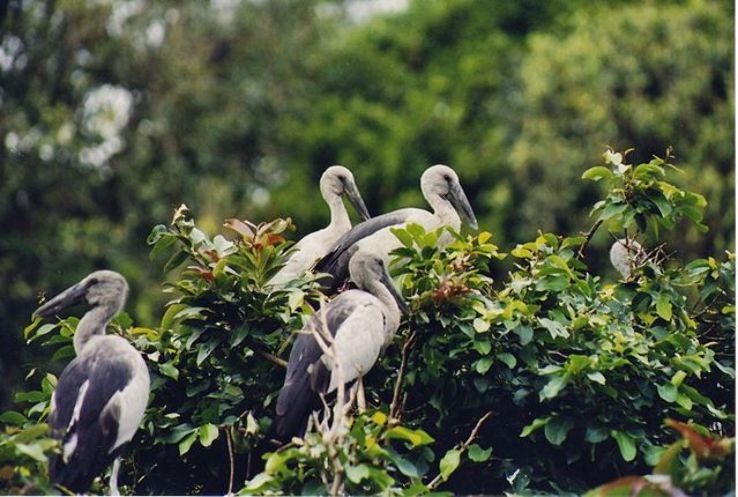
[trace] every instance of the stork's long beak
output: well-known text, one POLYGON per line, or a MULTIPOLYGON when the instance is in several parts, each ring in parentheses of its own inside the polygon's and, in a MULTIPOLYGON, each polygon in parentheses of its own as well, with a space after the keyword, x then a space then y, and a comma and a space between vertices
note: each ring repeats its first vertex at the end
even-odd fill
POLYGON ((48 301, 40 307, 33 313, 33 317, 49 318, 66 308, 79 303, 83 301, 87 291, 87 284, 83 281, 70 287, 48 301))
POLYGON ((401 312, 406 315, 410 313, 410 310, 408 306, 405 302, 403 298, 397 290, 394 284, 386 270, 384 270, 380 278, 380 282, 387 288, 392 296, 396 302, 401 312))
POLYGON ((356 210, 362 218, 363 220, 367 220, 371 218, 367 208, 358 190, 358 189, 353 181, 348 181, 344 186, 344 192, 347 197, 356 210))
POLYGON ((477 220, 466 195, 461 186, 457 181, 452 184, 447 197, 455 209, 471 228, 476 229, 478 228, 477 220))

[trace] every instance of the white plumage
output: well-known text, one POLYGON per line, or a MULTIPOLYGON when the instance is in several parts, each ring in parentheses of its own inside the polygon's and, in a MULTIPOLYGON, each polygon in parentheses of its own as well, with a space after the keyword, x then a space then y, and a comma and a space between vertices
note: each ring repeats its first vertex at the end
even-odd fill
MULTIPOLYGON (((404 227, 412 223, 421 225, 427 232, 442 226, 448 226, 456 231, 460 230, 462 218, 473 228, 477 228, 477 220, 456 174, 450 167, 443 165, 436 165, 426 169, 421 178, 421 190, 432 211, 416 208, 406 208, 381 215, 359 224, 338 239, 329 252, 316 266, 316 272, 327 273, 333 276, 332 289, 348 276, 348 262, 354 250, 372 253, 382 258, 385 264, 389 264, 391 251, 402 244, 392 232, 392 228, 404 227)), ((444 234, 438 241, 439 246, 444 246, 451 241, 450 235, 444 234)))
POLYGON ((339 237, 351 229, 351 222, 341 196, 346 195, 349 200, 363 219, 369 219, 369 214, 351 172, 343 166, 332 166, 325 171, 321 177, 320 184, 320 191, 330 210, 330 224, 325 228, 309 234, 302 238, 295 246, 295 250, 285 265, 270 281, 273 286, 280 287, 301 276, 313 266, 315 262, 324 256, 339 237))

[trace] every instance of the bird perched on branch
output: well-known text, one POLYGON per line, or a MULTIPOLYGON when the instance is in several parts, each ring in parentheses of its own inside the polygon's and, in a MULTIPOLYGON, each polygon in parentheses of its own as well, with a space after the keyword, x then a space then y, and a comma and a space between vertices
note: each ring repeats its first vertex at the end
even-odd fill
MULTIPOLYGON (((315 272, 331 274, 332 279, 329 283, 329 291, 335 291, 349 275, 348 270, 350 255, 357 248, 362 251, 376 254, 388 265, 390 258, 389 253, 396 248, 401 247, 401 243, 391 231, 391 228, 400 228, 412 223, 420 224, 427 232, 442 226, 448 226, 456 231, 460 230, 462 217, 472 228, 477 229, 477 220, 456 173, 450 167, 443 165, 434 165, 427 169, 421 177, 421 192, 433 211, 416 208, 406 208, 387 213, 358 224, 338 239, 325 257, 319 261, 315 268, 315 272)), ((439 244, 447 244, 451 239, 447 237, 440 237, 439 244)))
POLYGON ((636 240, 629 238, 623 238, 615 241, 612 246, 610 252, 610 261, 614 267, 621 275, 626 280, 630 278, 634 269, 642 263, 646 254, 641 245, 636 240))
POLYGON ((401 311, 408 311, 404 301, 393 285, 383 259, 374 254, 357 251, 350 260, 350 273, 353 280, 360 288, 341 293, 317 312, 297 337, 290 353, 285 380, 277 400, 275 424, 277 436, 284 440, 304 433, 310 414, 321 406, 320 395, 336 391, 339 382, 350 383, 367 373, 378 359, 381 350, 390 343, 400 323, 401 311), (336 363, 340 369, 340 375, 336 370, 336 363), (327 347, 329 354, 325 353, 323 347, 327 347))
POLYGON ((270 281, 273 286, 281 287, 308 271, 316 261, 322 258, 339 237, 351 229, 351 223, 348 213, 342 200, 343 195, 347 197, 363 220, 368 220, 370 216, 357 187, 352 173, 345 167, 338 165, 334 165, 325 170, 320 181, 320 191, 330 210, 330 224, 325 228, 309 234, 304 237, 295 245, 295 249, 285 265, 270 281))
POLYGON ((113 271, 102 270, 94 272, 47 302, 35 311, 34 317, 49 318, 66 308, 79 303, 87 303, 92 307, 79 322, 73 340, 76 358, 63 370, 51 399, 49 422, 53 438, 61 440, 61 453, 50 461, 49 471, 51 480, 54 484, 76 493, 86 493, 94 480, 113 461, 110 489, 112 495, 118 495, 117 478, 120 464, 119 455, 126 444, 133 438, 143 417, 150 391, 150 377, 142 356, 128 341, 118 335, 105 335, 107 325, 124 306, 129 288, 124 277, 113 271))

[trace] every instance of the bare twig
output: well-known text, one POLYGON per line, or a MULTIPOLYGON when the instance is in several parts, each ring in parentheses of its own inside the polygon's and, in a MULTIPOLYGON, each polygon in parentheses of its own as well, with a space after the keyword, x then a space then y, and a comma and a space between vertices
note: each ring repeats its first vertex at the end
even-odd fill
MULTIPOLYGON (((479 419, 467 438, 457 449, 462 453, 467 450, 472 443, 477 438, 479 431, 484 423, 491 417, 493 411, 488 411, 479 419)), ((434 478, 428 485, 428 489, 433 490, 444 480, 439 472, 434 478)))
POLYGON ((578 250, 577 254, 577 258, 581 260, 584 258, 584 252, 598 228, 600 227, 603 222, 602 220, 598 220, 590 229, 586 234, 584 234, 585 238, 578 250))
POLYGON ((287 367, 287 361, 279 357, 264 350, 258 345, 254 341, 247 339, 244 340, 244 344, 250 348, 256 354, 278 366, 285 368, 287 367))
POLYGON ((400 421, 402 413, 402 407, 404 406, 404 402, 400 403, 400 396, 402 389, 402 385, 404 378, 404 373, 409 353, 416 336, 416 331, 413 331, 404 344, 402 350, 400 367, 394 389, 392 401, 390 405, 389 416, 390 423, 395 423, 400 421))
POLYGON ((229 426, 224 428, 226 436, 227 447, 229 459, 229 477, 228 490, 226 495, 231 496, 233 495, 233 488, 235 468, 233 448, 231 436, 231 427, 229 426))

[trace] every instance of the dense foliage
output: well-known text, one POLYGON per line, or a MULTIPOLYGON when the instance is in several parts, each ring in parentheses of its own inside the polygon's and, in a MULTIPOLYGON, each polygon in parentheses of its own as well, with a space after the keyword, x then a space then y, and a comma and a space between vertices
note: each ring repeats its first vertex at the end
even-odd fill
MULTIPOLYGON (((278 290, 267 284, 291 252, 285 233, 293 227, 288 219, 259 224, 228 218, 225 235, 210 236, 197 227, 185 205, 177 209, 169 226, 155 226, 148 239, 152 257, 174 276, 163 287, 170 298, 157 327, 136 327, 125 313, 117 318, 109 331, 127 337, 146 357, 152 377, 152 396, 144 422, 124 463, 122 481, 127 491, 143 494, 200 493, 380 493, 416 495, 438 490, 459 493, 541 492, 580 493, 616 479, 592 494, 613 495, 635 486, 657 495, 677 486, 692 495, 725 494, 734 486, 735 255, 682 261, 669 256, 671 247, 645 235, 675 228, 703 230, 704 197, 674 185, 669 178, 679 172, 665 158, 627 165, 627 154, 606 151, 603 164, 585 171, 583 177, 607 186, 592 211, 594 226, 584 235, 566 236, 544 233, 503 253, 486 230, 474 235, 449 232, 454 240, 442 250, 435 244, 447 228, 427 233, 416 224, 394 231, 403 246, 394 252, 393 274, 411 308, 394 341, 364 380, 369 411, 357 412, 351 400, 332 409, 322 424, 316 419, 306 437, 281 446, 270 433, 275 397, 284 377, 284 365, 293 336, 324 298, 312 274, 278 290), (638 236, 646 249, 626 279, 614 283, 590 271, 584 262, 591 238, 600 226, 638 236), (506 258, 514 267, 497 282, 492 276, 506 258), (675 443, 673 427, 683 436, 675 443)), ((43 424, 56 377, 38 365, 27 380, 41 389, 18 394, 16 400, 27 407, 21 412, 7 411, 0 419, 7 426, 0 440, 0 480, 12 492, 48 491, 43 462, 54 448, 43 424)), ((55 323, 32 322, 25 331, 28 340, 51 348, 60 360, 72 355, 70 341, 78 319, 68 318, 55 323)))
MULTIPOLYGON (((289 0, 253 1, 11 0, 0 3, 0 281, 0 319, 7 333, 0 334, 0 358, 6 380, 1 390, 16 390, 22 380, 20 364, 44 350, 23 348, 20 333, 39 293, 60 289, 94 269, 113 266, 125 274, 132 286, 130 309, 139 324, 155 326, 164 300, 156 288, 160 273, 147 260, 143 241, 152 226, 168 216, 172 208, 186 199, 204 232, 215 232, 225 216, 264 220, 291 215, 302 234, 324 224, 328 213, 315 193, 319 174, 336 161, 352 168, 372 214, 422 202, 416 181, 422 169, 434 162, 448 162, 458 170, 480 220, 505 246, 535 238, 537 229, 563 234, 580 228, 596 190, 574 180, 603 146, 637 146, 641 161, 673 145, 685 172, 678 180, 710 198, 706 213, 709 234, 687 233, 677 248, 685 259, 733 248, 733 101, 732 64, 733 2, 726 0, 678 0, 665 2, 583 1, 416 0, 392 15, 357 20, 352 2, 289 0)), ((596 273, 607 274, 604 253, 609 238, 601 231, 593 239, 586 264, 596 273)))

